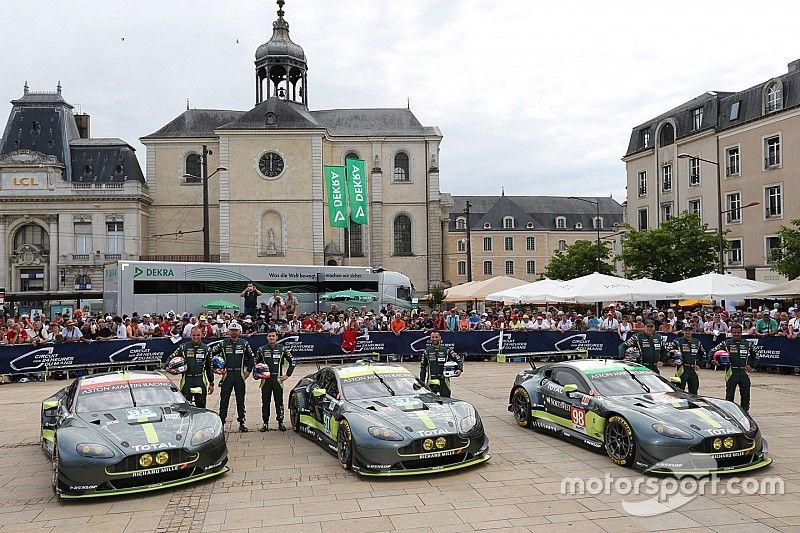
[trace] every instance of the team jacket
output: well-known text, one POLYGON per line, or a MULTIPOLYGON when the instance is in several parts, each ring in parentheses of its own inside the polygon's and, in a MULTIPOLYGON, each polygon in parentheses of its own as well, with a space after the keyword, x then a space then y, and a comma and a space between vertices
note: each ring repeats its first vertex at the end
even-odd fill
POLYGON ((254 353, 249 343, 245 340, 240 338, 235 342, 229 338, 225 338, 211 349, 212 356, 218 355, 222 357, 225 361, 226 372, 221 379, 222 382, 228 375, 228 372, 232 372, 239 371, 242 377, 247 373, 251 372, 254 364, 254 353))
POLYGON ((442 344, 437 347, 431 344, 426 347, 422 355, 420 371, 420 381, 425 382, 428 377, 436 378, 443 375, 445 361, 454 361, 458 363, 459 370, 463 370, 463 364, 459 357, 454 353, 452 349, 442 344))
POLYGON ((178 356, 183 357, 186 361, 187 369, 182 378, 181 383, 181 387, 186 383, 191 385, 213 383, 213 377, 214 375, 211 364, 211 348, 203 342, 195 345, 190 341, 183 344, 173 353, 172 357, 178 356))
POLYGON ((295 364, 290 352, 282 345, 278 344, 271 346, 268 343, 258 348, 255 358, 255 363, 263 363, 269 366, 271 377, 270 379, 275 380, 281 375, 291 376, 294 370, 295 364))
POLYGON ((623 355, 626 349, 630 347, 636 347, 639 351, 641 355, 641 364, 653 366, 659 361, 666 362, 668 358, 668 354, 666 338, 656 331, 652 337, 648 337, 644 332, 639 332, 620 345, 618 354, 623 355))
POLYGON ((719 350, 724 350, 728 352, 730 357, 730 369, 745 369, 748 365, 752 367, 756 366, 758 360, 755 347, 749 342, 743 339, 737 342, 731 338, 724 341, 715 346, 711 351, 713 353, 719 350))
POLYGON ((672 342, 674 349, 680 351, 684 366, 693 366, 706 361, 707 355, 701 343, 696 339, 686 339, 685 337, 681 337, 672 342))

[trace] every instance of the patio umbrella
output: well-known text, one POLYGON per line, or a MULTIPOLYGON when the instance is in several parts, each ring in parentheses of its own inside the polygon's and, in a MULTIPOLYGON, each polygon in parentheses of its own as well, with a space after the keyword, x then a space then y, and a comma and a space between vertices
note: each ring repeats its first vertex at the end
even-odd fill
POLYGON ((535 302, 546 301, 547 293, 559 286, 563 282, 559 280, 553 280, 546 278, 545 279, 515 287, 508 289, 498 291, 487 295, 486 300, 519 303, 535 302))
POLYGON ((752 294, 753 297, 763 297, 786 298, 796 297, 800 296, 800 278, 795 279, 778 285, 773 286, 761 291, 752 294))
POLYGON ((736 299, 750 297, 761 291, 771 288, 771 284, 741 278, 730 274, 709 273, 703 275, 672 283, 671 286, 688 297, 707 300, 736 299))
POLYGON ((522 280, 508 276, 497 276, 490 279, 474 282, 457 286, 447 290, 445 301, 485 300, 488 294, 499 291, 526 284, 525 280, 522 280))
POLYGON ((239 305, 229 301, 221 299, 219 299, 207 303, 203 305, 203 308, 210 309, 237 309, 240 307, 239 305))
POLYGON ((607 301, 634 301, 658 299, 670 299, 684 297, 683 293, 669 284, 661 284, 652 280, 631 280, 602 274, 595 272, 591 274, 563 282, 557 287, 548 293, 548 301, 587 303, 607 301))
POLYGON ((323 294, 319 299, 331 301, 352 301, 367 302, 376 301, 378 297, 373 294, 355 290, 349 289, 346 290, 331 292, 323 294))

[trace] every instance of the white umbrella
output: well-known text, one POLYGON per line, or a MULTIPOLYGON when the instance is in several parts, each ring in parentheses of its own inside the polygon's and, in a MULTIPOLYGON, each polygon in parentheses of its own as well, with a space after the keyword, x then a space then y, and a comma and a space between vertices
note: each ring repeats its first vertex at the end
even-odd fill
POLYGON ((757 297, 764 297, 787 298, 797 297, 800 296, 800 278, 796 278, 796 279, 777 285, 768 288, 753 294, 750 296, 757 297))
POLYGON ((647 300, 651 299, 672 300, 681 299, 685 296, 682 292, 678 291, 669 283, 659 281, 646 278, 631 280, 636 287, 639 295, 652 294, 658 294, 658 296, 646 297, 642 296, 637 300, 647 300))
POLYGON ((528 302, 536 302, 545 301, 547 294, 561 284, 563 281, 546 278, 545 279, 523 285, 509 289, 499 291, 487 295, 486 299, 494 301, 508 301, 517 303, 528 302))
POLYGON ((684 293, 685 297, 704 299, 708 300, 733 299, 749 297, 760 291, 770 288, 771 284, 746 279, 727 274, 710 273, 669 284, 676 290, 684 293))
POLYGON ((683 296, 672 287, 661 287, 657 283, 649 284, 602 274, 596 272, 589 275, 563 282, 548 294, 548 301, 554 301, 584 303, 607 301, 631 301, 661 299, 668 299, 683 296))

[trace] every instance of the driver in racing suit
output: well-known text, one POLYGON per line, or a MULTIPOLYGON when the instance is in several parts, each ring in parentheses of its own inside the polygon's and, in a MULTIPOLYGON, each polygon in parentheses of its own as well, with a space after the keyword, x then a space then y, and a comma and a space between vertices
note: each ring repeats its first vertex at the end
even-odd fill
POLYGON ((456 377, 460 375, 463 369, 463 363, 451 348, 441 344, 441 335, 439 331, 433 330, 430 336, 430 343, 425 349, 422 355, 420 370, 420 380, 428 386, 431 380, 439 380, 439 395, 443 397, 451 397, 450 379, 443 376, 445 362, 452 361, 458 363, 458 368, 455 373, 456 377))
POLYGON ((259 429, 260 433, 268 431, 271 397, 273 397, 275 402, 276 417, 279 431, 285 431, 284 418, 283 383, 292 375, 295 365, 291 353, 282 345, 277 343, 277 330, 271 329, 267 335, 267 343, 256 350, 255 364, 262 363, 267 365, 271 375, 269 379, 261 380, 260 386, 261 390, 263 424, 259 429))
POLYGON ((666 338, 659 333, 655 333, 655 323, 651 320, 645 321, 645 331, 633 335, 626 341, 619 346, 619 354, 621 358, 627 348, 634 347, 638 349, 642 365, 659 374, 659 369, 668 359, 667 343, 666 338))
POLYGON ((198 327, 191 329, 191 340, 178 347, 171 357, 181 357, 185 359, 187 368, 186 372, 182 375, 180 385, 181 392, 187 400, 194 403, 197 407, 205 408, 207 395, 213 393, 214 387, 213 379, 214 375, 211 364, 211 350, 202 340, 203 331, 198 327))
POLYGON ((684 390, 688 387, 688 392, 692 394, 697 394, 699 387, 699 378, 696 371, 700 363, 704 363, 706 359, 706 353, 704 348, 700 342, 692 337, 693 331, 692 325, 687 323, 683 327, 683 336, 676 339, 673 343, 673 348, 681 353, 682 364, 677 370, 675 375, 681 379, 680 387, 684 390))
POLYGON ((730 365, 726 373, 726 401, 734 402, 736 386, 739 386, 741 399, 740 406, 745 412, 749 412, 750 402, 750 381, 749 374, 757 362, 757 353, 753 344, 742 338, 742 326, 735 322, 731 327, 732 338, 727 339, 712 348, 711 353, 721 350, 727 351, 730 358, 730 365))
POLYGON ((231 393, 235 391, 235 396, 240 433, 249 431, 245 424, 245 395, 246 391, 245 380, 249 376, 253 366, 254 355, 250 343, 241 338, 242 326, 236 322, 231 322, 228 328, 230 337, 224 339, 212 347, 212 356, 217 355, 223 358, 225 362, 225 372, 220 380, 220 399, 219 414, 224 426, 228 412, 231 393))

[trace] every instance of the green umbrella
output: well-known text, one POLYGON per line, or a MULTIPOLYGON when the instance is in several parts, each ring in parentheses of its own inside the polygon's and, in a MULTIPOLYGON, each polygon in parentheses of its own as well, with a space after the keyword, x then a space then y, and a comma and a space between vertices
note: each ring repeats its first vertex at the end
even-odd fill
POLYGON ((203 305, 204 308, 211 309, 237 309, 240 307, 239 305, 223 299, 219 299, 207 303, 203 305))
POLYGON ((377 296, 369 293, 349 289, 340 291, 326 293, 319 297, 323 300, 338 301, 354 301, 369 302, 377 300, 377 296))

